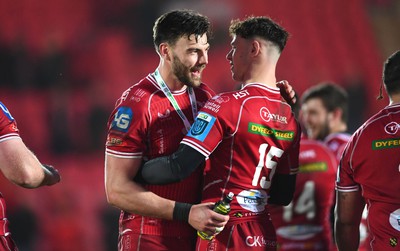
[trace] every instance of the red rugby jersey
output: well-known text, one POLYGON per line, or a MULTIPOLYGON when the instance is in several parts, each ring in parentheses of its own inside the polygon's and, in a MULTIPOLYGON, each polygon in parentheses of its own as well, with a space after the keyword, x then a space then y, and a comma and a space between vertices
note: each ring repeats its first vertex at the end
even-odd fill
POLYGON ((233 192, 235 196, 231 204, 231 217, 228 224, 241 220, 245 221, 253 217, 267 214, 266 206, 268 202, 268 193, 275 173, 288 174, 297 172, 299 147, 300 128, 289 105, 281 100, 279 89, 256 83, 246 84, 240 91, 230 92, 215 96, 203 107, 189 133, 185 137, 182 142, 197 150, 210 159, 209 166, 205 171, 205 179, 202 201, 217 201, 229 192, 233 192))
POLYGON ((353 135, 343 154, 343 157, 339 167, 338 178, 336 182, 336 189, 341 192, 348 192, 360 190, 367 204, 368 210, 368 214, 367 218, 371 243, 370 244, 373 250, 400 250, 400 181, 400 139, 400 104, 387 106, 364 123, 353 135))
MULTIPOLYGON (((167 98, 158 85, 153 75, 149 75, 123 93, 109 119, 108 124, 108 134, 106 146, 106 154, 124 158, 142 158, 146 160, 171 154, 177 149, 181 140, 186 133, 183 122, 167 98)), ((122 231, 128 228, 137 233, 171 236, 195 236, 191 227, 186 223, 175 221, 170 221, 135 215, 125 212, 121 212, 120 225, 122 231)), ((199 169, 182 182, 166 185, 148 185, 144 187, 162 197, 181 202, 193 203, 199 202, 201 194, 202 170, 199 169)), ((172 93, 190 123, 194 121, 193 114, 188 93, 186 88, 172 93)), ((204 83, 199 88, 193 88, 199 110, 214 93, 204 83)))

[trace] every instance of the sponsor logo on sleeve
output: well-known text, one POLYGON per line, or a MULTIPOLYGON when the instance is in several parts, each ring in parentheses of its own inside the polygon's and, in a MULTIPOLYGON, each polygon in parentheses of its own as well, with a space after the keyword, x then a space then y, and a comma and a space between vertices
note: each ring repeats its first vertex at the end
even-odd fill
POLYGON ((279 130, 258 124, 250 122, 248 126, 248 132, 255 134, 257 134, 268 137, 274 137, 278 139, 279 140, 283 140, 292 141, 294 138, 294 132, 292 131, 285 131, 279 130))
POLYGON ((372 149, 375 150, 380 150, 384 149, 400 147, 400 138, 393 138, 395 139, 390 139, 374 140, 372 143, 372 149))
POLYGON ((106 146, 116 146, 123 145, 123 141, 122 138, 121 138, 114 136, 109 136, 107 137, 106 146))
POLYGON ((216 118, 215 117, 203 112, 200 112, 197 117, 188 134, 188 136, 190 136, 202 142, 203 142, 205 138, 206 138, 215 122, 216 118))
POLYGON ((1 101, 0 103, 0 108, 2 111, 7 117, 10 121, 14 121, 14 119, 9 111, 6 107, 1 101))
POLYGON ((127 107, 119 107, 117 112, 115 113, 113 122, 112 123, 111 127, 114 131, 115 130, 123 132, 127 132, 131 123, 133 115, 131 108, 127 107))

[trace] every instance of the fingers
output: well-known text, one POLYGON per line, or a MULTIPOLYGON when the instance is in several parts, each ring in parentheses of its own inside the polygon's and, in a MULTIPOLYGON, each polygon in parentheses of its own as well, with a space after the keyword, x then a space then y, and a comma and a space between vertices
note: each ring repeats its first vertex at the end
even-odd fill
POLYGON ((292 86, 285 80, 284 80, 277 82, 276 85, 280 90, 281 95, 286 102, 291 105, 295 104, 297 100, 295 92, 292 86))
POLYGON ((189 224, 193 227, 199 231, 207 232, 209 234, 213 234, 216 228, 221 228, 225 226, 229 219, 229 215, 223 215, 213 211, 212 209, 215 203, 210 203, 205 203, 194 205, 192 207, 189 216, 189 224))

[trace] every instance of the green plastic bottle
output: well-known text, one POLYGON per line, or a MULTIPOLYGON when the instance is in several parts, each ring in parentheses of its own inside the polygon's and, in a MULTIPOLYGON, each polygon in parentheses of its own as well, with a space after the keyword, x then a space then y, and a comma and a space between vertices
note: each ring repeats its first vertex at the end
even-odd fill
MULTIPOLYGON (((229 192, 227 196, 223 197, 225 198, 215 203, 213 210, 214 211, 221 214, 226 215, 230 212, 231 208, 230 207, 230 203, 232 202, 234 194, 231 192, 229 192)), ((210 236, 206 233, 201 231, 197 231, 198 236, 202 239, 205 240, 211 241, 214 237, 216 235, 219 233, 223 230, 223 227, 219 228, 216 228, 215 234, 210 236)))

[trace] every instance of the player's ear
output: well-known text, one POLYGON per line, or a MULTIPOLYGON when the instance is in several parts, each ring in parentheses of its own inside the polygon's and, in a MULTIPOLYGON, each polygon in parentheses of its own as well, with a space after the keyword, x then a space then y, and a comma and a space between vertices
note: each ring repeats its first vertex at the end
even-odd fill
POLYGON ((171 53, 171 49, 169 45, 166 43, 161 43, 159 46, 160 55, 163 59, 167 61, 171 61, 171 57, 172 58, 170 54, 171 53))
POLYGON ((256 40, 252 40, 251 45, 251 54, 254 56, 258 55, 258 54, 260 51, 261 46, 260 42, 256 40))

